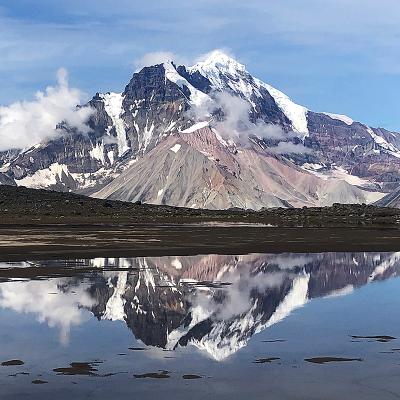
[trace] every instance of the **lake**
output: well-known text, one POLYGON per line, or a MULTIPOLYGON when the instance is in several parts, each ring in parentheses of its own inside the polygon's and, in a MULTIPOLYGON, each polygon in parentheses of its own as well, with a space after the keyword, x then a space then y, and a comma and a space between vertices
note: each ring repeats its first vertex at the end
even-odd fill
POLYGON ((35 261, 0 263, 0 399, 105 399, 126 397, 145 399, 242 399, 246 396, 250 399, 391 399, 400 397, 400 279, 400 252, 344 253, 213 255, 35 261))

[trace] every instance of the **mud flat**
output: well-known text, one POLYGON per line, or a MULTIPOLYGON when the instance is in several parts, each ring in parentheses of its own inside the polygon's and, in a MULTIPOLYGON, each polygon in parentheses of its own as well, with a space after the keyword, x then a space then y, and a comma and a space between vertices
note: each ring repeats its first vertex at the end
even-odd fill
POLYGON ((393 228, 300 228, 257 226, 240 226, 232 227, 216 226, 212 227, 194 224, 186 225, 115 224, 93 225, 0 225, 0 261, 12 261, 65 258, 120 257, 156 256, 168 255, 223 254, 268 253, 293 252, 361 251, 397 251, 400 247, 400 230, 393 228))

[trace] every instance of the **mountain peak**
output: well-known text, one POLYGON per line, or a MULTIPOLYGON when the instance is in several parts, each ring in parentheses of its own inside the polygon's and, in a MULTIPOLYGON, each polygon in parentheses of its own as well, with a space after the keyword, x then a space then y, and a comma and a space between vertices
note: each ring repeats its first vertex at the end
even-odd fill
POLYGON ((208 71, 217 69, 221 71, 226 71, 231 72, 238 71, 245 71, 245 66, 237 61, 222 50, 217 49, 208 53, 197 62, 194 66, 189 69, 193 70, 208 71))

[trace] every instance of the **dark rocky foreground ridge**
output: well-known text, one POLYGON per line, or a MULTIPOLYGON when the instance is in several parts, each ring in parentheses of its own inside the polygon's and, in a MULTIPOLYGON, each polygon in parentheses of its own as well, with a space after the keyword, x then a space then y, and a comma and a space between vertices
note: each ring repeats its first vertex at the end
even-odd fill
POLYGON ((204 222, 213 222, 252 223, 269 224, 280 227, 296 227, 303 226, 326 227, 373 226, 396 227, 400 222, 400 209, 378 207, 371 205, 345 204, 335 204, 331 207, 291 208, 270 208, 259 211, 238 209, 218 210, 191 209, 166 206, 98 199, 72 193, 3 185, 0 188, 0 224, 60 224, 77 223, 81 224, 118 223, 169 223, 174 224, 204 222))
MULTIPOLYGON (((118 257, 171 256, 203 254, 224 254, 273 253, 291 252, 295 253, 341 251, 351 252, 396 251, 400 248, 399 209, 384 208, 362 205, 335 205, 331 207, 292 209, 277 208, 258 211, 233 209, 220 211, 180 208, 97 199, 74 194, 9 186, 0 186, 0 261, 15 261, 61 259, 76 259, 100 257, 118 257)), ((29 268, 24 273, 30 274, 29 268)), ((35 269, 34 274, 41 273, 35 269)))

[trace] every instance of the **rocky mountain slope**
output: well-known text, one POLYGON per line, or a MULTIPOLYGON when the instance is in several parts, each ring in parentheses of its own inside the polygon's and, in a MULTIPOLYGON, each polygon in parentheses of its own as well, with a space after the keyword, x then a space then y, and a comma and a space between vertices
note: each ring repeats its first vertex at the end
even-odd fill
POLYGON ((400 181, 400 134, 373 128, 341 115, 313 112, 293 102, 283 93, 252 76, 243 65, 218 50, 191 67, 177 66, 172 62, 146 67, 134 74, 122 93, 97 93, 85 107, 92 107, 94 111, 88 123, 92 131, 85 135, 60 123, 61 136, 28 149, 0 153, 0 184, 11 183, 21 186, 78 192, 107 198, 204 208, 226 208, 233 207, 256 208, 276 206, 295 207, 329 205, 334 202, 353 203, 368 203, 376 201, 396 188, 400 181))
POLYGON ((377 206, 381 207, 385 207, 400 208, 400 186, 399 186, 391 192, 375 203, 377 206))
POLYGON ((155 204, 173 204, 178 206, 196 208, 223 209, 231 207, 250 209, 260 209, 264 207, 313 206, 323 206, 335 203, 368 203, 372 200, 379 198, 379 194, 356 187, 343 180, 331 179, 324 179, 306 172, 290 161, 278 158, 257 146, 242 149, 232 148, 209 128, 205 127, 189 133, 181 133, 169 137, 122 173, 108 185, 94 195, 95 197, 133 201, 139 200, 155 204))

